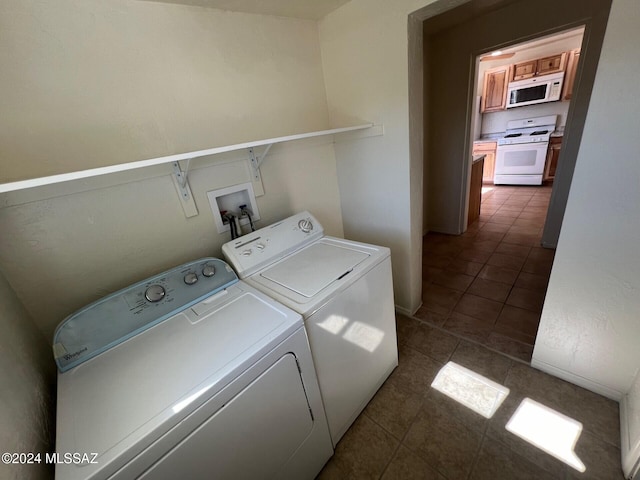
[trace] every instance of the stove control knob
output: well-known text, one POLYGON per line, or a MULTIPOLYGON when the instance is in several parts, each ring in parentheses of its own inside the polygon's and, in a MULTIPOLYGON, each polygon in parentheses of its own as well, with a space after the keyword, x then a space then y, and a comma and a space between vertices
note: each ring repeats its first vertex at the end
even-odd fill
POLYGON ((191 273, 187 273, 184 277, 184 283, 188 285, 192 285, 196 283, 198 280, 196 273, 190 272, 191 273))
POLYGON ((160 301, 166 296, 166 292, 163 286, 155 284, 148 287, 145 292, 145 298, 150 302, 155 303, 160 301))
POLYGON ((256 248, 259 250, 263 250, 265 247, 266 246, 262 243, 258 243, 257 245, 256 243, 256 248))
POLYGON ((303 219, 298 222, 298 226, 302 232, 307 233, 311 232, 313 229, 313 223, 308 219, 303 219))
POLYGON ((250 256, 252 254, 252 250, 251 249, 247 249, 243 251, 242 250, 241 255, 246 256, 250 256))
POLYGON ((202 274, 206 277, 212 277, 215 273, 215 267, 212 265, 208 264, 203 267, 202 274))

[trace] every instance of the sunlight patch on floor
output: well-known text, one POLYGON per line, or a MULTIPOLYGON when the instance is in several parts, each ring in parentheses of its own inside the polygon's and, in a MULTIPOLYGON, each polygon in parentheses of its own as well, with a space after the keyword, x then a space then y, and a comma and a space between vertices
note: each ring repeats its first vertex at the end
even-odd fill
POLYGON ((505 429, 537 447, 580 472, 585 472, 585 466, 575 453, 574 448, 583 428, 581 423, 529 398, 525 398, 507 424, 505 429))
POLYGON ((431 386, 439 391, 486 418, 491 418, 508 395, 509 389, 474 372, 453 362, 448 362, 438 373, 431 386))

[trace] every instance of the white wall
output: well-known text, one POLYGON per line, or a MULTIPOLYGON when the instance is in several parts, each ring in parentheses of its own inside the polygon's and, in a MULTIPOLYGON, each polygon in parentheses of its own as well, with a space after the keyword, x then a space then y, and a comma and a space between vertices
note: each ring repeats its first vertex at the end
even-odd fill
POLYGON ((336 153, 345 237, 391 247, 394 279, 395 301, 402 310, 414 312, 421 303, 422 157, 416 163, 410 164, 408 49, 408 15, 431 1, 421 0, 352 0, 320 21, 319 30, 330 120, 333 126, 359 119, 363 119, 384 125, 385 133, 383 137, 368 138, 348 144, 336 144, 336 153))
POLYGON ((602 51, 558 245, 533 356, 535 366, 615 399, 629 389, 640 367, 640 257, 638 251, 640 235, 640 139, 638 135, 637 114, 640 107, 634 80, 640 76, 637 47, 640 41, 640 7, 636 0, 613 0, 602 51))
MULTIPOLYGON (((211 9, 126 0, 61 0, 57 2, 9 0, 0 3, 0 90, 4 92, 0 120, 0 177, 5 180, 134 160, 257 139, 323 129, 329 126, 317 27, 314 21, 225 12, 211 9)), ((189 180, 200 215, 185 219, 167 165, 0 196, 0 263, 11 286, 48 339, 57 323, 80 307, 144 277, 201 256, 221 256, 220 247, 229 237, 217 234, 205 192, 250 180, 245 151, 214 158, 193 161, 189 180)), ((261 166, 265 195, 258 198, 262 226, 306 208, 317 216, 330 235, 343 236, 334 147, 329 137, 274 146, 261 166)))
POLYGON ((37 480, 51 478, 53 474, 51 466, 44 464, 45 453, 52 450, 52 422, 51 409, 53 404, 51 397, 54 371, 52 355, 44 339, 23 307, 0 271, 0 386, 0 452, 32 452, 41 454, 43 463, 27 465, 13 464, 0 466, 0 477, 10 479, 37 480))

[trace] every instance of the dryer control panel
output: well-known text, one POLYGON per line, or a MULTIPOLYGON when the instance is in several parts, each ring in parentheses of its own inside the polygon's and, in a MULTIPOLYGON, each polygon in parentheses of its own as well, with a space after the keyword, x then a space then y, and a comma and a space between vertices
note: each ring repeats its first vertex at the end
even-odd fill
POLYGON ((306 210, 297 214, 234 240, 223 245, 222 250, 226 259, 234 268, 240 278, 244 278, 298 249, 324 236, 323 226, 306 210))
POLYGON ((117 345, 168 318, 237 282, 238 278, 231 268, 224 261, 214 258, 202 258, 176 267, 118 291, 87 306, 68 317, 58 326, 54 334, 53 349, 55 359, 60 371, 64 372, 117 345))

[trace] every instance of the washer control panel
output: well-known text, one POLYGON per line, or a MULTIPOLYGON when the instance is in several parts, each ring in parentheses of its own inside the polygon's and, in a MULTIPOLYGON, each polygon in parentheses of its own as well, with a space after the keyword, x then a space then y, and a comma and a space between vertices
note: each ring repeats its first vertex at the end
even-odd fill
POLYGON ((58 326, 54 335, 54 356, 59 369, 63 372, 85 361, 193 305, 229 286, 237 282, 238 278, 228 264, 218 258, 205 258, 184 264, 127 287, 91 304, 68 317, 58 326))
POLYGON ((305 219, 301 219, 298 223, 298 228, 304 233, 310 233, 313 229, 313 222, 308 218, 303 218, 305 219))
POLYGON ((223 253, 228 262, 233 266, 241 279, 250 275, 267 265, 300 248, 322 237, 324 234, 322 225, 306 210, 283 220, 226 243, 222 248, 223 253))

